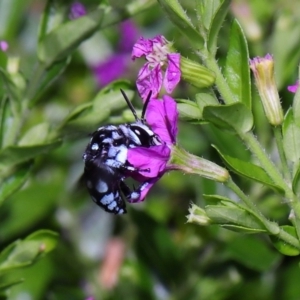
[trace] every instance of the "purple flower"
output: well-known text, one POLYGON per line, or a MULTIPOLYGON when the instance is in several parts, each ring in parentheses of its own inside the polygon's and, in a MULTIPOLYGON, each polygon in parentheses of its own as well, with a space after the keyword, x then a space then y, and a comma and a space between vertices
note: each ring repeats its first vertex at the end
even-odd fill
POLYGON ((134 202, 138 202, 143 201, 145 197, 151 188, 164 174, 166 172, 172 169, 167 165, 170 158, 172 145, 176 144, 178 114, 177 105, 173 98, 167 95, 165 95, 162 100, 152 98, 148 105, 146 115, 146 120, 151 129, 161 138, 162 145, 152 146, 148 148, 144 147, 138 147, 129 149, 127 158, 128 162, 136 168, 142 170, 149 169, 149 172, 143 172, 145 171, 137 172, 131 177, 140 182, 148 182, 143 189, 139 198, 134 200, 134 202))
POLYGON ((287 87, 288 91, 293 92, 291 93, 296 93, 299 86, 299 80, 297 80, 295 84, 287 87))
POLYGON ((157 98, 163 86, 167 93, 171 93, 179 82, 181 77, 180 64, 180 53, 172 53, 171 44, 161 34, 151 39, 144 39, 142 36, 133 47, 132 56, 133 60, 144 56, 147 61, 139 72, 137 82, 137 88, 142 99, 145 101, 150 91, 152 92, 152 97, 157 98))
POLYGON ((74 2, 71 6, 69 17, 72 20, 79 18, 85 15, 86 15, 86 10, 84 6, 84 5, 79 2, 74 2))
POLYGON ((106 85, 115 80, 118 79, 129 71, 130 57, 131 50, 138 34, 137 26, 131 20, 127 20, 120 24, 120 41, 116 53, 107 58, 106 60, 92 66, 92 70, 99 85, 102 86, 106 85))
POLYGON ((4 40, 0 40, 0 50, 4 52, 6 52, 7 51, 9 47, 8 43, 4 40))

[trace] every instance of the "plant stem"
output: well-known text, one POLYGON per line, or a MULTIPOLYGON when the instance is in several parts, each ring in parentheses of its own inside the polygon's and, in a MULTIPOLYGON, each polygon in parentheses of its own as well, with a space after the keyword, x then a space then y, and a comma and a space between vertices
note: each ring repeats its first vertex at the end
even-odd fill
POLYGON ((40 64, 38 64, 34 71, 33 70, 32 76, 27 86, 27 88, 23 100, 22 98, 21 107, 21 112, 20 117, 14 119, 12 126, 10 138, 10 143, 12 144, 16 144, 17 142, 18 137, 23 126, 27 118, 29 110, 29 105, 30 101, 34 96, 35 94, 43 74, 44 70, 44 66, 40 64))
POLYGON ((225 183, 224 183, 227 187, 231 189, 245 204, 265 226, 268 231, 272 234, 277 235, 279 234, 280 230, 279 226, 276 223, 268 221, 265 217, 259 210, 255 205, 234 182, 231 178, 225 183))
POLYGON ((215 81, 216 86, 222 97, 222 99, 225 103, 226 104, 231 104, 236 102, 232 93, 216 61, 214 57, 212 57, 210 53, 204 53, 204 50, 200 55, 203 60, 208 68, 215 73, 216 78, 215 81))
POLYGON ((269 232, 270 234, 275 235, 282 240, 298 249, 300 249, 300 241, 279 227, 277 223, 269 221, 258 209, 254 204, 233 181, 232 178, 225 183, 224 184, 234 192, 246 205, 252 212, 263 224, 269 232))
POLYGON ((243 133, 239 132, 240 136, 248 146, 251 151, 259 160, 261 165, 268 174, 275 184, 279 186, 284 190, 286 198, 288 199, 288 204, 293 210, 295 214, 295 227, 299 238, 300 236, 300 203, 291 188, 282 176, 274 164, 262 149, 262 148, 258 141, 251 132, 243 133))
POLYGON ((282 127, 280 126, 276 126, 278 127, 273 127, 273 130, 277 146, 278 151, 280 158, 282 166, 282 168, 285 179, 289 182, 291 181, 291 175, 288 167, 286 158, 283 146, 282 138, 283 140, 282 133, 282 127))

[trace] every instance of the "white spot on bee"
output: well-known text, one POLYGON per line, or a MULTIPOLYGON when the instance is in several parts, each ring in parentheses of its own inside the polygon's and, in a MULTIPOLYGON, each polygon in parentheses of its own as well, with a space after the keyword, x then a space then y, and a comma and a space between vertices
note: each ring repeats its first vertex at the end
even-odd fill
POLYGON ((128 137, 128 127, 125 125, 120 125, 119 127, 125 136, 128 137))
POLYGON ((114 158, 115 157, 116 157, 118 150, 118 149, 114 147, 110 147, 108 153, 108 157, 114 158))
POLYGON ((94 202, 97 203, 97 199, 96 198, 92 196, 93 197, 91 197, 94 202))
POLYGON ((114 131, 113 133, 112 131, 112 138, 116 140, 117 139, 121 138, 121 137, 118 132, 114 131))
POLYGON ((122 210, 121 208, 118 213, 119 214, 123 214, 124 212, 123 208, 122 210))
POLYGON ((97 143, 93 143, 91 147, 91 148, 93 151, 97 151, 99 149, 99 145, 97 143))
POLYGON ((107 138, 102 141, 104 143, 109 143, 110 144, 114 141, 110 138, 107 138))
POLYGON ((107 208, 110 210, 113 210, 117 205, 116 201, 112 201, 114 202, 110 203, 110 206, 109 204, 107 208))
POLYGON ((113 193, 109 193, 111 194, 106 195, 103 197, 102 198, 100 201, 103 205, 107 205, 111 203, 114 199, 114 197, 113 193))
POLYGON ((84 154, 83 156, 83 160, 86 160, 87 158, 87 154, 84 154))
POLYGON ((126 146, 124 145, 123 145, 119 147, 119 151, 117 155, 116 154, 116 159, 117 161, 122 163, 124 164, 127 160, 127 154, 128 150, 126 146))
POLYGON ((96 188, 99 193, 104 193, 108 190, 108 186, 106 182, 99 180, 96 188))
POLYGON ((139 198, 140 194, 137 192, 132 192, 131 196, 132 197, 130 198, 135 200, 139 198))
POLYGON ((110 167, 118 168, 123 164, 113 159, 107 159, 105 163, 106 165, 110 167))

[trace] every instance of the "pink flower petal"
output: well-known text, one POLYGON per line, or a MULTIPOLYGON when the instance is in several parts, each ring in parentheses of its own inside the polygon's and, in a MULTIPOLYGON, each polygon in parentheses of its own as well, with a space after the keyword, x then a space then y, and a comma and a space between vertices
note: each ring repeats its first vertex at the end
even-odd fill
POLYGON ((140 57, 145 56, 152 52, 152 43, 149 39, 145 39, 142 37, 140 37, 138 41, 134 44, 132 54, 132 58, 133 60, 140 57))
POLYGON ((178 53, 171 53, 167 55, 168 59, 168 64, 165 75, 163 84, 167 92, 168 93, 172 93, 172 92, 179 82, 181 77, 180 64, 180 54, 178 53))
POLYGON ((69 17, 72 20, 82 17, 82 16, 86 15, 86 11, 85 7, 82 3, 78 2, 74 2, 71 6, 69 17))
POLYGON ((136 82, 137 88, 139 92, 140 96, 143 100, 144 101, 146 100, 148 96, 150 91, 152 92, 152 97, 157 97, 158 94, 161 88, 163 79, 162 71, 159 65, 158 65, 154 68, 151 71, 149 64, 150 63, 146 63, 139 72, 137 81, 136 82))
POLYGON ((146 118, 147 122, 155 133, 161 138, 164 142, 173 144, 176 142, 176 138, 178 130, 177 126, 178 118, 178 114, 177 105, 174 99, 167 95, 163 96, 163 100, 151 99, 148 105, 146 113, 146 118))
POLYGON ((129 54, 124 53, 124 54, 119 53, 113 55, 103 62, 100 63, 93 66, 92 67, 93 72, 97 82, 99 86, 104 86, 108 84, 113 81, 118 79, 128 71, 129 54))
POLYGON ((132 177, 140 181, 144 178, 154 178, 163 174, 170 156, 171 151, 168 146, 164 145, 159 145, 157 146, 153 146, 149 148, 142 147, 132 148, 129 149, 127 158, 128 162, 136 168, 143 170, 149 169, 149 172, 145 171, 142 171, 137 174, 133 174, 132 177))
POLYGON ((0 40, 0 50, 4 52, 6 52, 7 51, 9 47, 8 43, 4 40, 0 40))
POLYGON ((298 89, 299 85, 299 81, 297 80, 295 84, 287 87, 288 91, 293 92, 291 93, 296 93, 298 89))

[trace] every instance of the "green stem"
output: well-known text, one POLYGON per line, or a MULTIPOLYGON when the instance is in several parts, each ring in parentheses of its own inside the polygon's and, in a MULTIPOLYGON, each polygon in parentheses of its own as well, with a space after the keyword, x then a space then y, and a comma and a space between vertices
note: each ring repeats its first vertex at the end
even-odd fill
POLYGON ((280 231, 280 229, 277 223, 271 222, 265 218, 265 217, 259 210, 255 204, 250 200, 248 196, 246 196, 240 188, 236 185, 232 179, 231 179, 224 183, 224 184, 234 192, 245 204, 255 215, 264 225, 269 232, 274 235, 278 235, 280 231))
POLYGON ((201 56, 202 58, 208 68, 215 73, 216 78, 215 81, 216 86, 222 97, 222 98, 226 104, 231 104, 236 102, 232 93, 219 67, 219 66, 214 57, 212 57, 210 53, 203 53, 202 51, 201 56))
POLYGON ((254 204, 243 192, 233 181, 232 178, 225 183, 224 184, 234 192, 245 204, 252 212, 264 225, 269 232, 270 234, 275 235, 282 240, 298 249, 300 249, 300 241, 279 227, 277 223, 269 221, 258 209, 254 204))
POLYGON ((286 198, 288 199, 287 202, 293 210, 295 214, 295 225, 298 236, 300 239, 300 203, 288 184, 282 176, 276 167, 263 150, 261 146, 258 141, 251 132, 243 133, 239 132, 240 136, 248 146, 251 151, 257 158, 260 162, 261 165, 268 174, 275 184, 279 186, 284 190, 286 198))
POLYGON ((289 182, 291 182, 291 175, 288 167, 286 158, 283 146, 282 127, 280 126, 275 126, 277 127, 273 127, 273 130, 277 146, 278 151, 280 158, 285 179, 289 182))
POLYGON ((38 87, 44 71, 44 66, 40 64, 38 64, 37 68, 34 70, 31 78, 28 84, 24 97, 21 101, 21 112, 20 117, 15 117, 12 125, 10 134, 9 139, 9 144, 16 144, 21 130, 27 118, 29 111, 29 107, 30 101, 34 96, 38 87))
POLYGON ((275 184, 279 186, 283 189, 288 191, 289 198, 292 198, 289 188, 276 167, 272 161, 268 157, 258 141, 254 136, 252 132, 250 132, 244 133, 240 132, 238 133, 241 138, 247 145, 252 153, 256 156, 259 161, 261 165, 268 174, 275 184))

